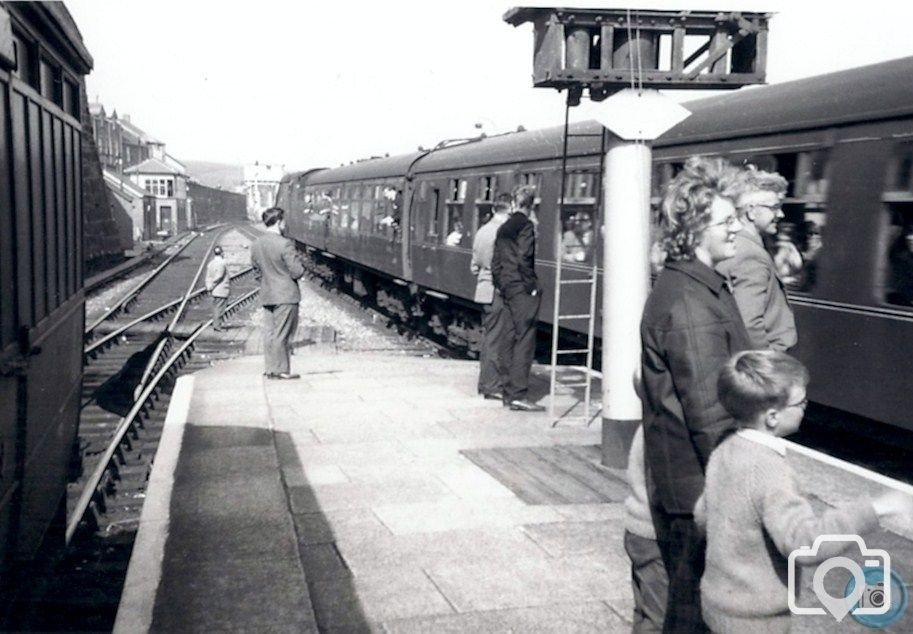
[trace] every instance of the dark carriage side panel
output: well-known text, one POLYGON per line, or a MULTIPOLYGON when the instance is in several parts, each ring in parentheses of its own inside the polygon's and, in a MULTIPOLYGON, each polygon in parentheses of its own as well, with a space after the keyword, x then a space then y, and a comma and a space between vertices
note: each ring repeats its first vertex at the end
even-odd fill
MULTIPOLYGON (((13 209, 12 172, 10 122, 8 103, 9 93, 8 84, 0 80, 0 207, 3 211, 0 215, 0 362, 4 362, 17 353, 16 334, 18 326, 18 312, 16 308, 15 229, 14 215, 9 211, 13 209)), ((0 376, 0 446, 5 457, 0 467, 0 548, 5 549, 10 540, 9 529, 13 514, 13 500, 18 484, 15 477, 17 458, 16 450, 17 406, 17 378, 0 376)))
POLYGON ((0 87, 0 205, 5 211, 0 216, 0 350, 4 350, 15 342, 18 319, 18 313, 16 309, 15 280, 15 263, 14 238, 15 226, 13 214, 7 211, 13 209, 12 180, 12 162, 10 152, 10 141, 8 98, 9 91, 7 84, 3 83, 0 87))
POLYGON ((46 245, 46 236, 44 216, 45 212, 42 193, 41 139, 40 109, 38 105, 30 101, 28 105, 28 135, 29 139, 28 150, 29 157, 28 168, 31 187, 30 195, 32 207, 32 215, 31 219, 32 233, 33 278, 35 283, 34 302, 35 321, 39 323, 48 313, 46 245))
POLYGON ((76 211, 73 171, 73 164, 74 160, 72 138, 72 127, 66 123, 62 123, 63 135, 63 154, 64 198, 66 203, 63 209, 66 220, 66 234, 67 256, 65 263, 67 278, 68 295, 75 293, 77 289, 77 281, 75 217, 76 211))
POLYGON ((11 114, 14 175, 14 208, 16 231, 16 250, 17 272, 16 284, 19 319, 20 324, 29 325, 33 324, 32 296, 31 245, 31 228, 30 189, 28 167, 28 147, 26 121, 26 97, 14 91, 11 95, 11 114))
POLYGON ((58 225, 56 215, 56 198, 53 185, 54 179, 53 134, 50 114, 45 110, 41 113, 42 129, 41 139, 42 173, 42 187, 44 194, 45 226, 47 239, 46 244, 47 264, 46 268, 48 285, 47 293, 49 299, 48 303, 49 311, 58 307, 62 300, 61 286, 59 277, 60 273, 58 265, 58 225))

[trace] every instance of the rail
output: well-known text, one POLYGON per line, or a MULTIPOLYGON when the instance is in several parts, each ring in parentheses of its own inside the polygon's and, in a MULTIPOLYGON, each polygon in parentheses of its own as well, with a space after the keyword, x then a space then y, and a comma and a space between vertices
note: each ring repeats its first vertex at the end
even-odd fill
MULTIPOLYGON (((139 317, 96 340, 95 340, 84 349, 84 353, 87 357, 95 354, 122 335, 144 321, 148 321, 154 319, 167 313, 181 303, 182 298, 179 298, 152 310, 144 315, 139 317)), ((253 271, 252 267, 248 267, 231 276, 231 280, 235 281, 249 274, 253 271)), ((206 293, 205 289, 197 289, 190 297, 191 302, 206 293)))
POLYGON ((201 260, 196 272, 187 289, 182 295, 174 315, 168 326, 164 329, 153 353, 150 357, 134 393, 134 397, 138 397, 146 384, 163 362, 173 343, 175 329, 183 316, 184 312, 207 265, 213 249, 219 239, 228 229, 222 229, 212 240, 201 260))
POLYGON ((135 300, 143 289, 150 283, 181 253, 200 235, 194 233, 173 253, 164 261, 145 277, 93 323, 86 328, 84 335, 85 339, 91 339, 95 329, 105 321, 118 313, 135 300))
MULTIPOLYGON (((112 459, 118 454, 118 450, 125 436, 145 409, 161 383, 167 377, 172 377, 180 369, 178 365, 188 354, 196 340, 213 322, 209 319, 199 325, 193 332, 171 355, 144 387, 126 415, 121 419, 113 436, 88 480, 67 523, 65 534, 65 542, 68 546, 96 496, 102 494, 101 487, 105 484, 104 479, 112 465, 112 459)), ((260 289, 254 289, 225 308, 228 315, 258 294, 260 289)))

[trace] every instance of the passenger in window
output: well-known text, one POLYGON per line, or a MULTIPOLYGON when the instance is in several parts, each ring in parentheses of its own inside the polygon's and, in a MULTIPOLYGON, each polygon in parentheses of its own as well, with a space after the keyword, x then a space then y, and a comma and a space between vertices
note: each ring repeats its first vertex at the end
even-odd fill
POLYGON ((456 220, 453 226, 453 230, 448 235, 445 240, 445 244, 448 246, 459 246, 461 243, 465 235, 463 222, 460 220, 456 220))
POLYGON ((383 226, 392 226, 396 231, 399 227, 401 217, 402 195, 402 191, 388 186, 383 189, 383 197, 390 203, 390 213, 379 223, 383 226))
POLYGON ((588 261, 592 253, 594 233, 590 212, 580 211, 571 218, 562 236, 562 260, 566 262, 582 263, 588 261))
POLYGON ((893 291, 889 294, 888 299, 891 303, 906 305, 913 305, 913 226, 908 226, 894 242, 891 247, 889 257, 891 268, 891 279, 893 291))
POLYGON ((742 229, 735 236, 735 256, 717 264, 717 271, 730 279, 736 301, 754 347, 760 349, 768 348, 785 352, 798 342, 795 321, 773 259, 764 246, 763 235, 771 236, 777 235, 777 221, 784 217, 781 200, 786 196, 787 180, 776 173, 762 171, 751 166, 742 171, 742 183, 737 205, 743 220, 742 229))
POLYGON ((804 263, 804 259, 795 241, 795 225, 791 223, 780 223, 774 249, 774 261, 778 276, 785 286, 792 288, 799 286, 804 263))
POLYGON ((809 290, 815 287, 817 280, 817 274, 818 258, 823 243, 821 235, 821 227, 813 221, 805 221, 803 224, 806 246, 803 252, 804 267, 802 273, 801 290, 809 290))

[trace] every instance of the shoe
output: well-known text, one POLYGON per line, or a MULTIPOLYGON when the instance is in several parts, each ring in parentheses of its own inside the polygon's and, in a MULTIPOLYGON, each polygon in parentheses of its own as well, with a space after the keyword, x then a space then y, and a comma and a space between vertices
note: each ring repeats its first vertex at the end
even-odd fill
POLYGON ((482 393, 483 398, 486 400, 503 400, 503 395, 499 392, 491 392, 489 393, 482 393))
POLYGON ((289 380, 300 379, 300 374, 290 373, 280 373, 274 374, 269 378, 276 380, 289 380))
POLYGON ((513 411, 539 412, 545 410, 545 407, 524 399, 519 400, 508 401, 507 406, 513 411))

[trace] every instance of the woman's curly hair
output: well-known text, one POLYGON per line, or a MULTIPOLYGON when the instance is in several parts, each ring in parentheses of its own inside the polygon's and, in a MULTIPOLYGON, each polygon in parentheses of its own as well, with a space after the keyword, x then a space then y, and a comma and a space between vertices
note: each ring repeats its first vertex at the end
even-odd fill
POLYGON ((709 222, 710 208, 715 198, 724 198, 735 204, 743 186, 740 170, 721 157, 709 157, 695 156, 687 160, 682 171, 669 182, 658 213, 657 223, 660 233, 660 245, 668 261, 691 260, 694 256, 694 250, 709 222))

